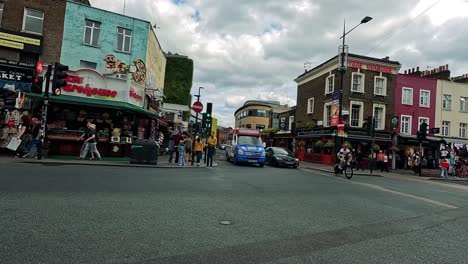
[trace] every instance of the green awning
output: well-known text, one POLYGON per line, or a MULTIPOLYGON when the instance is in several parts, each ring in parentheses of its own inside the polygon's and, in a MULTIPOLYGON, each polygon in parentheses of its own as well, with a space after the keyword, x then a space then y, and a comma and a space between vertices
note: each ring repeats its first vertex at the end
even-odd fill
MULTIPOLYGON (((156 114, 145 109, 125 102, 114 101, 89 98, 73 96, 66 95, 54 96, 49 96, 49 101, 52 102, 67 104, 88 105, 88 106, 108 108, 115 109, 124 110, 138 113, 146 115, 153 118, 159 118, 156 114)), ((43 96, 36 94, 29 94, 29 97, 35 99, 43 99, 43 96)))

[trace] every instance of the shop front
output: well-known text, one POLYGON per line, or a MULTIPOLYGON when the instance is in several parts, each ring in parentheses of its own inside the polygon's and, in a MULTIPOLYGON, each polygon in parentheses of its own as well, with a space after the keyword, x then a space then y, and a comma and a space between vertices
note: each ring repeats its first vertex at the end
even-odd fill
POLYGON ((21 114, 25 114, 30 111, 30 106, 26 98, 26 93, 30 91, 34 77, 35 69, 35 65, 0 59, 0 150, 3 152, 13 136, 17 134, 20 123, 21 114))
POLYGON ((398 138, 398 144, 395 149, 397 157, 396 165, 396 169, 408 169, 408 160, 417 152, 423 155, 422 163, 423 167, 427 168, 432 169, 438 168, 438 160, 440 157, 441 138, 437 137, 429 136, 420 145, 420 143, 415 135, 402 135, 400 134, 398 138))
POLYGON ((468 159, 468 139, 459 138, 443 137, 441 146, 441 153, 445 151, 442 151, 442 150, 446 150, 445 155, 441 155, 442 157, 446 157, 451 156, 458 157, 464 159, 468 159))
MULTIPOLYGON (((145 90, 143 86, 130 80, 112 77, 106 77, 91 69, 80 69, 76 71, 70 71, 67 80, 67 86, 62 88, 62 94, 58 96, 50 96, 47 117, 47 156, 59 155, 78 156, 83 142, 79 140, 84 131, 87 122, 95 123, 98 137, 98 149, 104 157, 127 157, 132 143, 135 139, 147 139, 160 140, 159 132, 164 127, 159 125, 159 121, 156 114, 143 108, 145 95, 145 90)), ((36 113, 42 108, 36 108, 36 113)))

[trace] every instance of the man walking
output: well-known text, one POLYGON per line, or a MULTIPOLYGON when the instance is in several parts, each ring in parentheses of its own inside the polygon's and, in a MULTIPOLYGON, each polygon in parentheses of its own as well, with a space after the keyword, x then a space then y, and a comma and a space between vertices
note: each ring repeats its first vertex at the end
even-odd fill
POLYGON ((30 154, 32 147, 35 146, 36 148, 37 155, 37 159, 40 160, 42 159, 42 143, 40 129, 41 131, 41 121, 37 118, 32 118, 32 126, 33 124, 31 135, 31 139, 28 146, 28 153, 24 157, 30 154))
POLYGON ((214 132, 212 130, 209 138, 208 139, 208 154, 207 163, 206 167, 212 167, 213 165, 213 157, 215 154, 217 142, 217 138, 214 136, 214 132))
POLYGON ((379 168, 382 172, 384 170, 383 165, 384 167, 384 154, 381 149, 380 151, 379 149, 379 153, 377 155, 377 162, 378 170, 379 168))
POLYGON ((385 151, 383 158, 383 167, 381 169, 382 173, 385 169, 386 172, 389 172, 388 165, 389 158, 386 152, 385 151))

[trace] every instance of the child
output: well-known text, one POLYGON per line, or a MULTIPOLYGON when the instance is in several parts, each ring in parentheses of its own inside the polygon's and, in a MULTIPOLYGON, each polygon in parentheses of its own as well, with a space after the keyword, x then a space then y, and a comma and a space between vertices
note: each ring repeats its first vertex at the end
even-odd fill
POLYGON ((450 165, 448 161, 446 159, 442 159, 441 164, 440 162, 441 172, 441 177, 444 178, 448 178, 448 170, 450 165))

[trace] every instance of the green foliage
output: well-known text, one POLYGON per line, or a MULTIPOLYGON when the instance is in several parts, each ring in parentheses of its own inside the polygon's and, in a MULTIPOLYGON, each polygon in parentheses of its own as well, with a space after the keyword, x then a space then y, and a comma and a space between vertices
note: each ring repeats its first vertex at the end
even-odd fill
POLYGON ((380 146, 376 144, 375 143, 372 147, 373 152, 378 152, 380 150, 380 146))
POLYGON ((267 135, 271 133, 276 133, 280 131, 280 129, 278 128, 269 128, 262 130, 262 134, 265 135, 267 135))
POLYGON ((333 148, 335 146, 335 142, 332 140, 328 140, 324 145, 325 148, 333 148))
POLYGON ((322 140, 317 140, 315 143, 315 147, 320 148, 322 148, 324 144, 322 140))
POLYGON ((193 73, 193 60, 188 58, 180 57, 167 57, 165 74, 164 91, 165 98, 164 101, 166 103, 170 103, 190 106, 191 102, 191 97, 190 92, 192 87, 193 73))

